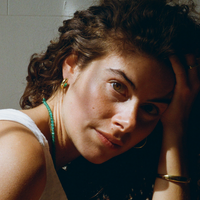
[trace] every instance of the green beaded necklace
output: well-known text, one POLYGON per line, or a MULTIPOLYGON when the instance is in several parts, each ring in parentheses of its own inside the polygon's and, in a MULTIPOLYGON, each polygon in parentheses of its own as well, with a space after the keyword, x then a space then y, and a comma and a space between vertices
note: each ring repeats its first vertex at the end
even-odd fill
POLYGON ((45 98, 44 97, 42 101, 43 103, 46 107, 48 111, 50 119, 51 130, 52 142, 52 157, 54 165, 55 167, 56 165, 56 152, 55 139, 55 135, 54 122, 53 115, 51 110, 48 104, 47 103, 45 98))

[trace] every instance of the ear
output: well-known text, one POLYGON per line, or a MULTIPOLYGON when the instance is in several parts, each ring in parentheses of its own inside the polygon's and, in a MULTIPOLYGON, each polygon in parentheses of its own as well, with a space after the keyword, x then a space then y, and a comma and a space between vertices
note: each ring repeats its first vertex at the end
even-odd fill
POLYGON ((78 70, 79 69, 77 64, 78 56, 74 54, 69 55, 66 59, 65 59, 63 63, 62 68, 63 79, 67 78, 68 80, 69 85, 71 81, 73 81, 77 74, 78 70))

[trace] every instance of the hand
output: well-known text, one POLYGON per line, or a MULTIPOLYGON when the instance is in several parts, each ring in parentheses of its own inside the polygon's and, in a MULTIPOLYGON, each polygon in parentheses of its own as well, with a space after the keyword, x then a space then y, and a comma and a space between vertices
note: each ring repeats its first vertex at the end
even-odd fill
POLYGON ((196 66, 191 69, 185 70, 184 66, 181 63, 179 59, 175 56, 171 56, 170 59, 171 64, 175 74, 176 80, 176 84, 174 90, 174 94, 171 102, 168 108, 161 118, 161 120, 163 124, 163 128, 165 129, 178 128, 183 130, 187 127, 187 123, 192 106, 193 103, 200 89, 200 78, 199 80, 200 65, 199 60, 197 61, 194 56, 195 55, 186 55, 186 59, 188 66, 196 66))
MULTIPOLYGON (((191 69, 185 69, 183 65, 175 55, 169 58, 171 63, 175 74, 176 82, 174 89, 174 92, 172 100, 166 111, 164 113, 161 119, 163 126, 163 138, 159 161, 158 166, 158 174, 166 174, 179 176, 188 177, 187 153, 187 149, 185 133, 186 133, 188 120, 193 103, 200 89, 200 82, 199 75, 200 67, 196 66, 191 69)), ((157 178, 155 183, 153 199, 186 199, 189 194, 189 184, 177 184, 170 182, 157 178)), ((198 63, 193 55, 186 55, 187 66, 194 66, 198 63)))

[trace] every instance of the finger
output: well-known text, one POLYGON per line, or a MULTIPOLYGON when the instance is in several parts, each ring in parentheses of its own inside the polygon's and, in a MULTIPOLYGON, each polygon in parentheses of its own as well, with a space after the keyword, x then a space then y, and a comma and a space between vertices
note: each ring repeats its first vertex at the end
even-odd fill
POLYGON ((194 66, 196 61, 195 56, 192 54, 188 54, 185 56, 186 60, 188 66, 194 66))
POLYGON ((187 76, 186 72, 183 65, 181 63, 177 56, 171 56, 169 59, 171 63, 173 69, 176 77, 176 83, 178 87, 186 87, 188 85, 187 76))
POLYGON ((199 64, 195 57, 196 56, 189 54, 191 55, 186 55, 186 61, 188 65, 189 66, 190 66, 188 72, 189 83, 191 88, 197 88, 197 90, 200 84, 199 73, 200 68, 199 70, 200 67, 198 66, 199 64))

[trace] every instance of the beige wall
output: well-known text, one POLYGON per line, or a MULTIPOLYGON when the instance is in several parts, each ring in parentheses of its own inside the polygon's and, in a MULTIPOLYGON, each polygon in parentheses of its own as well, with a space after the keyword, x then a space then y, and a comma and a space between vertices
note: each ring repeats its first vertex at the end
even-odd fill
POLYGON ((22 94, 26 84, 25 78, 27 73, 27 66, 31 55, 36 52, 38 53, 45 49, 51 39, 57 36, 57 28, 61 25, 63 20, 73 15, 74 12, 79 9, 84 9, 96 3, 98 0, 0 0, 0 109, 5 108, 14 108, 19 109, 19 100, 22 94))

